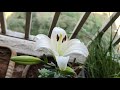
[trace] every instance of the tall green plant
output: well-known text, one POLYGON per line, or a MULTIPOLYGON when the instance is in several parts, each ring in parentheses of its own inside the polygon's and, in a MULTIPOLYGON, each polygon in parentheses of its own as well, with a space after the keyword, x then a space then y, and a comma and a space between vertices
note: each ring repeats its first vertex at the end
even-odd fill
MULTIPOLYGON (((120 67, 119 63, 115 61, 116 57, 115 59, 116 56, 114 52, 112 42, 113 42, 112 35, 111 33, 110 39, 109 41, 105 40, 103 40, 105 39, 100 37, 100 36, 94 40, 91 44, 88 49, 89 49, 89 54, 90 52, 88 59, 87 57, 86 66, 87 70, 89 75, 87 75, 91 78, 108 78, 117 77, 115 76, 117 73, 117 76, 120 71, 120 67)), ((111 32, 112 34, 112 30, 111 28, 111 32)))

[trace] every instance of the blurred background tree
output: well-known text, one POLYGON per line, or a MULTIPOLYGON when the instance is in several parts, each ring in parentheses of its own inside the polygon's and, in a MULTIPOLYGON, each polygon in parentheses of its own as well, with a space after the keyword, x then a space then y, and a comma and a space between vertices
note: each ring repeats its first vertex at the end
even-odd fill
MULTIPOLYGON (((83 27, 82 26, 82 30, 78 33, 77 38, 84 42, 86 45, 88 41, 91 40, 91 39, 100 28, 104 22, 108 19, 108 15, 105 13, 101 14, 97 13, 94 13, 92 12, 88 19, 85 23, 83 27)), ((31 34, 34 35, 41 34, 39 33, 45 34, 47 35, 49 31, 50 25, 51 25, 54 14, 54 12, 33 12, 32 15, 32 19, 31 34)), ((60 27, 66 30, 66 31, 68 35, 69 36, 71 36, 69 35, 73 33, 72 32, 76 24, 83 13, 84 12, 62 12, 60 16, 56 26, 60 27)), ((7 19, 7 28, 13 31, 17 31, 23 33, 24 33, 25 23, 25 12, 15 12, 11 14, 7 19)), ((106 35, 105 38, 109 36, 109 34, 110 30, 109 30, 106 35)), ((113 29, 115 29, 114 27, 113 29)))

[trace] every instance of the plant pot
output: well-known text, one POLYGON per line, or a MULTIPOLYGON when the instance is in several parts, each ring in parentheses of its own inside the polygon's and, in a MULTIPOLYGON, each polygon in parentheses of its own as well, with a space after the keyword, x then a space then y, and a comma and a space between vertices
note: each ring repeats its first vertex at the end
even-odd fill
POLYGON ((10 60, 11 57, 16 55, 16 52, 14 51, 10 48, 6 46, 0 46, 0 78, 11 78, 12 76, 15 64, 14 62, 10 60))
MULTIPOLYGON (((14 71, 12 75, 12 78, 38 78, 39 74, 38 69, 46 68, 44 66, 44 64, 40 63, 41 64, 31 65, 24 65, 18 64, 16 63, 14 67, 14 71)), ((86 72, 84 71, 86 71, 84 67, 80 66, 82 67, 79 69, 74 70, 77 72, 77 77, 80 78, 86 78, 86 72)), ((56 64, 57 64, 52 57, 47 57, 48 61, 51 62, 51 61, 55 63, 56 64)), ((74 67, 77 67, 76 63, 75 65, 74 63, 74 67)), ((42 56, 41 59, 43 60, 42 56)))

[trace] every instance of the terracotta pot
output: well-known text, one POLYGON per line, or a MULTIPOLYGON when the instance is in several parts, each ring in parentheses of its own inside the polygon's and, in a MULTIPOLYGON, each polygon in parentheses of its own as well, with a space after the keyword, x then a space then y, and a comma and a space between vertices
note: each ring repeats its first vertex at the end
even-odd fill
POLYGON ((11 57, 16 55, 16 52, 14 51, 10 48, 6 46, 0 46, 0 78, 11 78, 12 76, 15 64, 14 62, 10 60, 11 57))

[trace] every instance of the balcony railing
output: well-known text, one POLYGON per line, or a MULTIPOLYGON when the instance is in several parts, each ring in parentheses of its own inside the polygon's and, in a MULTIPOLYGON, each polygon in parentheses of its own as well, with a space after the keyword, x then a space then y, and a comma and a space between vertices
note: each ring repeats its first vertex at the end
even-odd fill
MULTIPOLYGON (((0 41, 1 45, 5 45, 14 49, 19 54, 26 54, 36 56, 42 56, 44 52, 40 52, 34 51, 35 42, 33 41, 34 37, 33 35, 30 35, 31 27, 32 16, 32 12, 26 12, 26 19, 25 32, 24 34, 17 32, 13 32, 7 29, 6 21, 4 15, 4 13, 2 12, 0 12, 0 16, 1 30, 0 41)), ((120 12, 116 12, 114 13, 113 13, 112 17, 109 17, 111 18, 107 20, 105 24, 103 24, 99 31, 99 33, 96 32, 95 37, 94 35, 93 40, 97 38, 99 35, 101 38, 108 29, 114 22, 119 16, 120 14, 120 12)), ((71 39, 76 37, 81 30, 81 29, 90 15, 92 13, 90 12, 85 12, 79 20, 74 29, 72 34, 71 34, 69 38, 71 39)), ((53 19, 53 20, 50 27, 48 36, 50 37, 51 33, 53 29, 56 25, 58 20, 61 13, 62 12, 55 12, 53 19)), ((116 40, 113 44, 114 46, 118 44, 120 42, 120 38, 119 36, 118 40, 116 40)), ((88 46, 90 45, 92 41, 90 41, 89 43, 88 41, 88 46)), ((50 54, 46 52, 47 56, 48 55, 50 54)))

